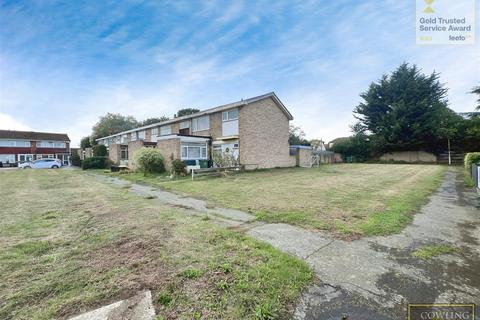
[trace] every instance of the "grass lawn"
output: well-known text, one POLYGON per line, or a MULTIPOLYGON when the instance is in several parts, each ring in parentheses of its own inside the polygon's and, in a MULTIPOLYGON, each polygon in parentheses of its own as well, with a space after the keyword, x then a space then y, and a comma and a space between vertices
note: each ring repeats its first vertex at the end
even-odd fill
POLYGON ((215 226, 213 222, 191 215, 181 209, 157 205, 155 201, 131 195, 126 189, 110 187, 79 171, 67 170, 0 170, 0 189, 2 193, 0 220, 0 319, 64 319, 83 311, 130 296, 140 290, 151 289, 159 319, 173 318, 186 319, 265 319, 286 317, 299 293, 312 281, 313 273, 306 264, 269 246, 238 233, 215 226))
POLYGON ((253 213, 261 220, 269 222, 283 222, 308 228, 329 230, 343 236, 374 235, 385 235, 400 231, 412 218, 412 214, 440 184, 446 167, 433 165, 374 164, 340 164, 336 165, 325 165, 314 169, 294 168, 252 171, 221 178, 201 178, 192 182, 189 178, 170 181, 164 177, 146 176, 137 173, 118 175, 127 179, 141 181, 160 186, 168 190, 172 190, 204 199, 215 205, 239 209, 253 213))

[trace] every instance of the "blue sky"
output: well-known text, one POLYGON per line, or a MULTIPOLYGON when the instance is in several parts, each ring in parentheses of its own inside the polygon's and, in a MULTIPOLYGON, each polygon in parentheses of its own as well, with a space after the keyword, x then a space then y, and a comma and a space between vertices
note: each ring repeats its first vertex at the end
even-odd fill
POLYGON ((108 112, 117 112, 141 119, 164 115, 171 116, 181 107, 207 108, 272 91, 276 92, 295 117, 293 124, 302 126, 309 138, 331 139, 349 134, 349 125, 354 123, 352 111, 359 101, 359 94, 384 73, 393 70, 404 61, 416 64, 426 72, 438 71, 449 90, 450 107, 457 111, 473 110, 475 97, 467 92, 480 81, 480 45, 442 46, 416 46, 415 41, 415 2, 394 0, 336 1, 160 1, 0 1, 0 128, 67 132, 75 144, 87 134, 100 116, 108 112))

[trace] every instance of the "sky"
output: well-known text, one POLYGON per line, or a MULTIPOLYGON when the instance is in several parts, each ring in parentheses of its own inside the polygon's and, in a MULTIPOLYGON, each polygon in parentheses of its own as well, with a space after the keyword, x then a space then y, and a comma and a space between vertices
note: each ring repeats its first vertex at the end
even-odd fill
POLYGON ((439 72, 441 81, 449 89, 448 96, 451 108, 456 111, 472 111, 475 104, 475 96, 468 93, 480 80, 480 49, 477 24, 477 45, 453 45, 419 46, 415 44, 415 1, 392 0, 277 1, 181 1, 142 1, 138 0, 120 1, 39 1, 0 0, 0 129, 30 130, 68 133, 74 146, 78 145, 80 138, 89 134, 92 126, 100 116, 110 112, 132 115, 140 120, 164 115, 171 117, 180 108, 190 107, 205 109, 274 91, 294 116, 293 124, 302 127, 308 139, 330 139, 351 134, 349 126, 355 122, 352 111, 361 100, 359 96, 369 85, 404 62, 418 65, 424 73, 439 72))

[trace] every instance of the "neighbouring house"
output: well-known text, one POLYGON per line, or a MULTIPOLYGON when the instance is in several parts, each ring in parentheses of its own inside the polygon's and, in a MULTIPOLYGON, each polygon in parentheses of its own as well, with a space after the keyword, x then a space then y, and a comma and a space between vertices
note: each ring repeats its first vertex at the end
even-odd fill
POLYGON ((61 133, 54 133, 4 130, 0 130, 0 161, 3 166, 7 166, 14 165, 21 162, 32 161, 37 159, 50 158, 60 159, 64 165, 69 165, 70 149, 70 140, 67 134, 61 133))
POLYGON ((274 92, 259 96, 223 105, 196 113, 118 133, 113 135, 96 139, 97 143, 107 145, 109 152, 109 158, 115 163, 134 167, 134 152, 143 146, 159 148, 166 159, 166 167, 169 168, 172 159, 180 159, 189 163, 193 162, 212 165, 212 154, 227 154, 234 158, 247 169, 282 167, 292 166, 292 161, 289 152, 289 122, 293 117, 274 92))

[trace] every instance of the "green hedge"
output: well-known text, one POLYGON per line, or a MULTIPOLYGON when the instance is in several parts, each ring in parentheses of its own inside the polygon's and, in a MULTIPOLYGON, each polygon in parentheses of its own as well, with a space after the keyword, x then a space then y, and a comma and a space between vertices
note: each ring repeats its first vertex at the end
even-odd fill
POLYGON ((82 161, 82 168, 83 170, 90 169, 105 169, 110 167, 111 165, 111 161, 107 158, 109 157, 89 157, 91 158, 87 158, 82 161))
POLYGON ((135 164, 136 162, 137 169, 145 174, 150 173, 160 173, 165 172, 164 159, 159 149, 154 148, 142 147, 134 154, 135 164))
POLYGON ((473 164, 475 164, 480 165, 480 152, 474 152, 472 153, 467 153, 464 159, 465 168, 466 170, 470 170, 470 166, 473 164))

